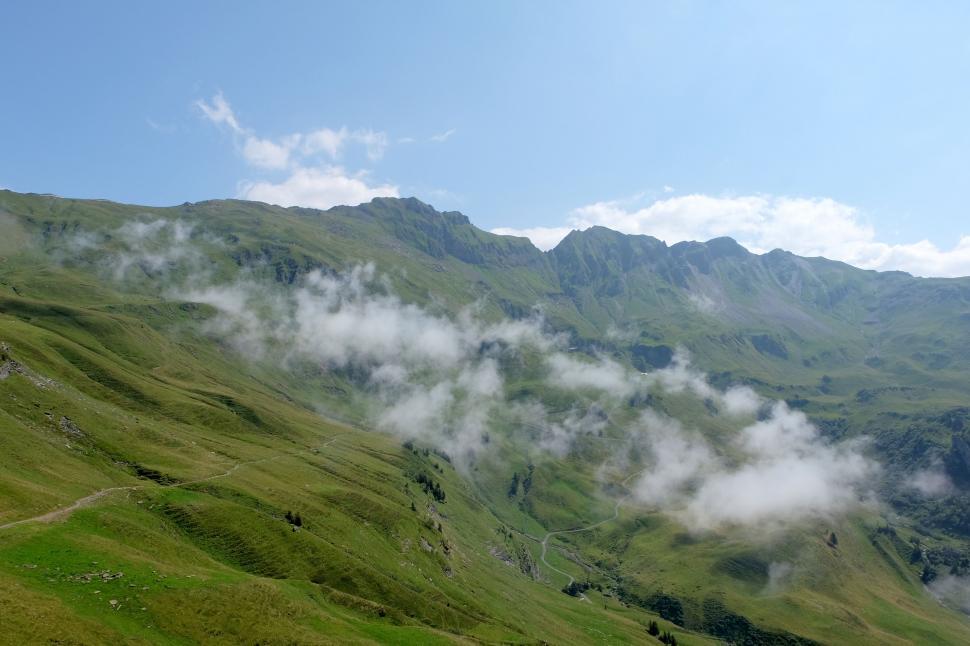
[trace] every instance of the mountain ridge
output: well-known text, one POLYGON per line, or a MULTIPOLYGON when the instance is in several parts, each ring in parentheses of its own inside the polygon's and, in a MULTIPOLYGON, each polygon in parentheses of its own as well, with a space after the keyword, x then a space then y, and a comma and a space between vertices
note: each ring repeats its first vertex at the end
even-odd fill
MULTIPOLYGON (((493 233, 474 224, 468 216, 460 211, 439 211, 432 205, 414 196, 403 197, 378 197, 355 206, 341 205, 325 208, 295 206, 285 207, 260 201, 235 198, 216 198, 192 202, 185 202, 177 205, 142 207, 147 209, 162 210, 225 204, 241 204, 269 210, 278 209, 300 214, 320 215, 348 209, 360 209, 369 205, 399 203, 408 210, 434 218, 439 216, 444 223, 452 225, 470 225, 482 233, 501 238, 524 240, 539 254, 552 255, 563 241, 558 242, 556 247, 544 251, 535 246, 528 237, 493 233)), ((743 253, 736 254, 763 257, 784 254, 811 261, 818 260, 850 267, 856 270, 884 274, 898 274, 918 280, 962 280, 970 276, 949 277, 915 276, 903 270, 882 270, 861 268, 846 262, 822 256, 801 256, 783 248, 777 248, 760 253, 752 252, 731 236, 720 236, 706 240, 688 240, 670 244, 649 234, 634 234, 626 233, 601 225, 593 225, 585 229, 573 229, 562 240, 578 234, 598 235, 601 230, 616 235, 634 239, 648 239, 652 247, 656 243, 667 251, 684 254, 698 247, 721 250, 715 255, 722 255, 736 249, 743 253)), ((120 202, 107 198, 72 198, 50 193, 17 192, 10 189, 0 189, 0 193, 53 199, 71 203, 96 203, 135 207, 143 206, 133 203, 120 202)))
POLYGON ((602 228, 572 233, 554 250, 542 253, 527 240, 482 232, 465 217, 406 197, 320 211, 225 199, 157 208, 21 194, 0 194, 0 454, 0 585, 0 617, 31 617, 22 604, 45 609, 49 621, 15 623, 14 635, 99 642, 204 641, 213 622, 226 642, 252 640, 318 643, 321 625, 342 641, 533 643, 551 636, 572 643, 591 642, 590 625, 618 642, 641 642, 648 621, 658 621, 687 645, 726 639, 747 643, 824 642, 907 643, 918 638, 961 644, 970 626, 926 594, 923 584, 970 559, 966 370, 970 364, 970 287, 964 279, 918 279, 775 251, 757 256, 728 239, 671 245, 602 228), (469 368, 447 378, 467 381, 498 365, 510 375, 488 443, 491 457, 462 468, 440 447, 373 432, 374 383, 362 369, 307 358, 291 361, 290 336, 261 345, 242 329, 220 327, 222 306, 263 317, 286 332, 292 307, 357 298, 370 276, 376 328, 401 315, 419 321, 411 336, 439 327, 467 334, 479 326, 539 330, 561 341, 563 363, 594 371, 602 363, 651 374, 686 356, 711 382, 703 397, 652 392, 599 400, 550 388, 534 351, 506 354, 491 339, 471 347, 469 368), (733 464, 732 423, 722 413, 725 389, 744 386, 818 427, 818 446, 864 447, 882 467, 872 484, 886 508, 814 521, 773 544, 729 534, 693 535, 657 509, 628 505, 630 469, 603 478, 599 460, 624 443, 645 407, 694 427, 733 464), (564 456, 538 451, 543 427, 514 419, 534 397, 546 408, 552 430, 593 425, 564 456), (954 489, 928 501, 904 485, 928 468, 952 473, 954 489), (775 562, 797 569, 799 577, 770 593, 775 562), (589 578, 591 589, 559 588, 589 578), (187 597, 199 613, 182 611, 187 597))

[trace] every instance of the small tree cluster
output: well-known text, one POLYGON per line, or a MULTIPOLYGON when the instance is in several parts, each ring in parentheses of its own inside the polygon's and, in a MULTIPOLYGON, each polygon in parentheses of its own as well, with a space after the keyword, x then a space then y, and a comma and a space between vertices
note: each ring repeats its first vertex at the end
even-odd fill
POLYGON ((577 597, 584 592, 590 589, 591 585, 588 581, 580 583, 575 581, 572 582, 563 587, 562 592, 571 596, 577 597))
POLYGON ((285 515, 285 518, 288 523, 295 527, 302 527, 303 523, 302 518, 299 513, 294 514, 293 512, 288 510, 285 515))
POLYGON ((445 503, 446 495, 440 484, 430 476, 423 472, 419 472, 413 479, 420 485, 425 493, 430 495, 438 502, 445 503))
POLYGON ((669 646, 676 646, 677 642, 676 637, 668 631, 661 632, 660 628, 657 622, 652 619, 648 624, 647 630, 648 634, 659 639, 660 642, 669 646))
POLYGON ((921 562, 923 559, 923 549, 921 544, 918 538, 913 540, 913 547, 909 559, 910 563, 915 564, 921 562))
POLYGON ((535 466, 530 463, 527 468, 526 476, 520 476, 518 472, 513 473, 512 479, 508 491, 508 497, 513 498, 517 496, 521 485, 523 495, 527 495, 531 488, 533 481, 533 477, 535 466))
POLYGON ((516 471, 513 475, 507 494, 508 498, 514 498, 518 493, 520 481, 519 480, 519 475, 516 471))
POLYGON ((522 482, 522 486, 524 494, 528 494, 531 488, 533 480, 533 476, 535 465, 530 463, 527 470, 527 474, 522 482))
POLYGON ((970 558, 962 557, 951 564, 950 575, 962 577, 966 576, 970 567, 970 558))

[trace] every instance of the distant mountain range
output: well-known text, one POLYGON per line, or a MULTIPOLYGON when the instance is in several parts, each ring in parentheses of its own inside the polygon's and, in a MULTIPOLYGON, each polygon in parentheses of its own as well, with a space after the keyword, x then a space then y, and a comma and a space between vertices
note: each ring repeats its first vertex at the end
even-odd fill
MULTIPOLYGON (((970 555, 970 278, 916 278, 902 272, 877 272, 779 250, 755 255, 730 238, 673 244, 598 227, 572 232, 547 253, 521 238, 483 232, 459 212, 441 212, 414 198, 379 198, 359 206, 319 210, 222 199, 163 208, 0 191, 0 596, 0 630, 17 641, 71 639, 84 643, 386 642, 582 643, 600 640, 649 643, 648 622, 658 620, 683 643, 967 643, 970 622, 929 595, 964 585, 970 555), (604 480, 597 461, 646 407, 698 427, 728 462, 744 462, 720 441, 732 431, 713 403, 655 394, 589 410, 602 423, 571 453, 542 457, 486 433, 497 453, 463 474, 439 448, 372 432, 375 379, 357 366, 274 361, 289 351, 284 341, 246 355, 243 328, 219 328, 218 306, 197 296, 211 285, 253 284, 269 296, 259 307, 236 303, 242 316, 280 317, 310 276, 334 278, 371 262, 376 288, 431 317, 460 322, 468 310, 483 322, 531 322, 582 361, 615 363, 634 375, 668 369, 684 351, 715 389, 745 386, 808 416, 826 442, 857 442, 881 465, 873 487, 877 502, 845 518, 819 519, 772 542, 734 534, 694 536, 658 510, 629 505, 628 477, 604 480), (592 587, 559 589, 586 576, 592 587)), ((498 354, 509 405, 540 399, 563 429, 576 402, 590 403, 588 392, 569 397, 539 382, 538 358, 525 351, 512 358, 498 354)))

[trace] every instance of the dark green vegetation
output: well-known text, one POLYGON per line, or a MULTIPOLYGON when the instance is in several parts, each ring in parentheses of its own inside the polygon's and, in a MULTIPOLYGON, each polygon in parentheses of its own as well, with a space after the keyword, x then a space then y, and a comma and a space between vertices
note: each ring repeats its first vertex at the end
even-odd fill
MULTIPOLYGON (((902 273, 876 273, 778 251, 756 257, 728 239, 673 245, 598 228, 569 235, 553 252, 541 253, 525 240, 484 233, 456 213, 439 213, 412 198, 321 211, 230 201, 152 208, 0 192, 0 550, 0 631, 10 643, 278 643, 593 642, 702 643, 719 640, 748 644, 865 643, 967 643, 970 623, 932 598, 922 585, 940 575, 965 573, 970 550, 970 384, 970 280, 916 279, 902 273), (643 371, 664 367, 681 345, 719 385, 745 384, 803 410, 833 439, 865 435, 883 468, 879 487, 885 507, 798 528, 767 540, 736 533, 691 535, 667 516, 631 505, 619 506, 616 519, 584 532, 558 533, 548 541, 548 570, 540 561, 539 540, 550 531, 585 527, 610 517, 624 484, 597 480, 597 437, 560 460, 494 441, 496 455, 464 478, 442 453, 370 431, 362 384, 353 372, 289 367, 247 356, 208 331, 213 308, 176 298, 164 288, 182 269, 137 258, 122 277, 104 263, 122 223, 160 219, 190 223, 208 275, 225 280, 241 272, 287 291, 312 270, 335 272, 371 260, 403 299, 447 316, 476 303, 487 320, 528 317, 538 305, 551 329, 565 333, 578 351, 602 351, 643 371), (927 499, 901 485, 912 473, 938 463, 958 487, 942 498, 927 499), (792 574, 776 587, 777 563, 792 564, 792 574)), ((543 390, 525 371, 507 387, 511 398, 543 390)), ((718 432, 702 412, 685 413, 718 432)))

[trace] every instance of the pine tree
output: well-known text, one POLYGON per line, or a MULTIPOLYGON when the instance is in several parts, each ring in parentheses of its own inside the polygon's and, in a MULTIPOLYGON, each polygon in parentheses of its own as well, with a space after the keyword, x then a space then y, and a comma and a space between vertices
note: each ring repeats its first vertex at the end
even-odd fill
POLYGON ((535 467, 531 462, 528 466, 528 470, 527 474, 522 483, 523 487, 523 493, 527 495, 531 488, 533 479, 533 475, 535 467))
POLYGON ((511 498, 515 497, 518 493, 519 487, 519 475, 516 471, 513 475, 510 486, 508 490, 508 497, 511 498))
POLYGON ((923 556, 921 544, 917 538, 913 543, 913 548, 910 555, 909 561, 914 564, 921 561, 923 556))
POLYGON ((648 625, 647 631, 650 635, 655 637, 660 634, 660 630, 658 625, 656 621, 651 620, 648 625))

